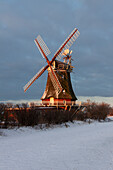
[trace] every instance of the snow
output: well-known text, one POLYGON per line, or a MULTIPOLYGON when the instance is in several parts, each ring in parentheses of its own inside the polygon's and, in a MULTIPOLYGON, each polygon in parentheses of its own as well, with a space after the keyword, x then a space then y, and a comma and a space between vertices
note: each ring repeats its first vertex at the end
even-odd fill
POLYGON ((68 123, 69 127, 67 129, 63 124, 61 127, 57 126, 56 127, 42 130, 30 128, 25 128, 25 127, 15 130, 17 129, 4 130, 0 130, 4 134, 0 138, 0 170, 102 170, 113 170, 113 121, 109 122, 94 122, 90 124, 81 122, 75 122, 74 124, 68 123))
POLYGON ((113 116, 108 116, 107 118, 108 120, 113 121, 113 116))

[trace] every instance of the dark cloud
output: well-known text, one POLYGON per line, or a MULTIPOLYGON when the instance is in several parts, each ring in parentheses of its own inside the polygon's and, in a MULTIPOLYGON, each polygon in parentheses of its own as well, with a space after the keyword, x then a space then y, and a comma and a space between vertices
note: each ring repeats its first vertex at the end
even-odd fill
POLYGON ((47 65, 45 61, 42 57, 34 43, 33 39, 34 40, 38 34, 40 34, 53 54, 49 56, 50 60, 55 52, 67 37, 74 28, 74 26, 78 28, 81 34, 72 47, 74 60, 73 64, 75 67, 74 72, 72 75, 72 82, 74 90, 77 95, 94 96, 112 96, 113 86, 112 88, 113 80, 112 76, 113 70, 113 57, 112 59, 113 49, 112 45, 113 41, 113 13, 112 9, 113 5, 113 1, 109 0, 108 1, 102 0, 97 1, 93 0, 47 0, 32 0, 32 2, 29 0, 19 0, 21 1, 13 0, 1 0, 0 3, 0 72, 0 100, 17 99, 21 99, 40 98, 43 93, 45 86, 47 73, 43 74, 40 79, 35 82, 28 91, 24 94, 22 87, 26 84, 29 79, 33 77, 43 65, 47 65))

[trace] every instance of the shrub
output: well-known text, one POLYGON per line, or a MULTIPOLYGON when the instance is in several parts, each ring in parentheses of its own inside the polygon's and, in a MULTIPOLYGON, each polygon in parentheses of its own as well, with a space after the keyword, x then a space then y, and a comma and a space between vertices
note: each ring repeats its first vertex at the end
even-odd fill
POLYGON ((43 109, 39 110, 39 108, 31 107, 33 108, 29 108, 28 109, 27 104, 22 104, 22 106, 21 108, 18 104, 16 107, 17 108, 13 108, 11 104, 10 104, 6 105, 1 103, 0 106, 0 121, 4 121, 5 122, 3 127, 6 128, 10 126, 16 126, 14 125, 23 126, 34 126, 40 124, 47 124, 49 128, 50 123, 51 124, 58 124, 65 123, 69 121, 73 122, 74 119, 84 121, 89 118, 90 119, 94 119, 99 121, 104 120, 107 116, 109 114, 113 114, 113 108, 110 108, 109 104, 103 103, 98 104, 98 103, 87 101, 89 102, 85 103, 85 110, 83 106, 82 105, 80 110, 76 108, 77 109, 73 108, 72 110, 61 110, 53 109, 55 110, 47 109, 43 109), (10 105, 10 107, 8 106, 10 105))
POLYGON ((86 105, 86 109, 87 107, 86 111, 87 117, 93 119, 100 121, 101 120, 105 120, 105 119, 109 113, 110 112, 110 108, 109 104, 103 103, 97 104, 99 103, 91 102, 93 103, 88 103, 88 105, 86 105))
POLYGON ((109 115, 112 116, 113 116, 113 106, 112 108, 111 106, 109 115))

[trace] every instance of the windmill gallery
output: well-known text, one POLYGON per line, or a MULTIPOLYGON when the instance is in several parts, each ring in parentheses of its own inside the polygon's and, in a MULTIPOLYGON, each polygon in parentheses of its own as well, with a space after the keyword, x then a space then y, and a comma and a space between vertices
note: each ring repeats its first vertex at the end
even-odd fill
POLYGON ((65 107, 71 107, 76 105, 76 101, 77 99, 74 93, 71 82, 70 73, 72 72, 73 68, 72 64, 71 66, 72 59, 71 55, 72 51, 69 50, 69 49, 78 37, 80 34, 78 30, 78 29, 75 28, 72 32, 60 47, 56 52, 53 57, 51 61, 50 62, 47 56, 51 53, 44 41, 42 39, 40 35, 34 40, 43 58, 45 58, 47 62, 47 66, 43 67, 24 87, 24 92, 28 91, 27 90, 34 82, 36 80, 47 70, 48 71, 48 75, 47 80, 46 87, 42 97, 41 96, 42 104, 43 106, 47 106, 61 107, 67 108, 65 107), (63 61, 60 60, 63 59, 63 61))

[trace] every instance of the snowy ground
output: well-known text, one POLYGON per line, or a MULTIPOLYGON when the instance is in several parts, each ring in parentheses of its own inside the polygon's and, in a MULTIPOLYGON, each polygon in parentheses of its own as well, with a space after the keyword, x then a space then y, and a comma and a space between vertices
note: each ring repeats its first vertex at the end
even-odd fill
POLYGON ((72 124, 67 123, 71 126, 67 128, 63 126, 61 127, 52 128, 45 130, 38 130, 30 128, 23 128, 16 130, 0 130, 0 132, 3 132, 5 136, 0 136, 0 170, 113 170, 113 121, 109 122, 105 122, 101 123, 95 122, 90 124, 86 123, 76 123, 72 124))

